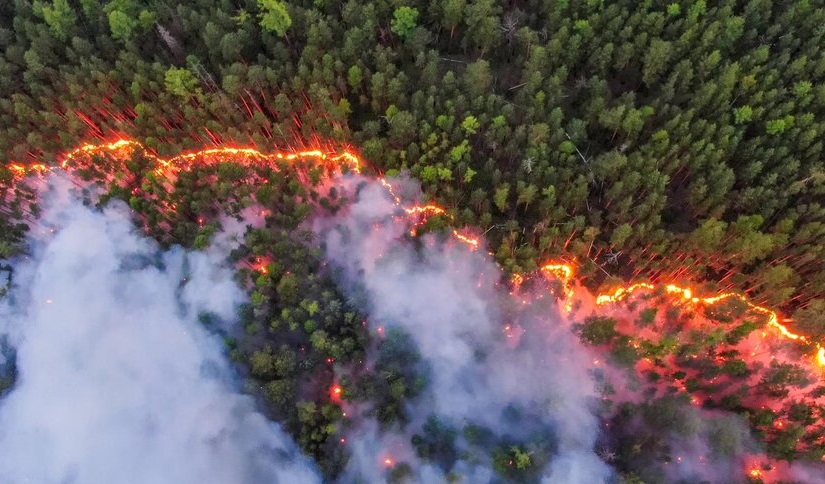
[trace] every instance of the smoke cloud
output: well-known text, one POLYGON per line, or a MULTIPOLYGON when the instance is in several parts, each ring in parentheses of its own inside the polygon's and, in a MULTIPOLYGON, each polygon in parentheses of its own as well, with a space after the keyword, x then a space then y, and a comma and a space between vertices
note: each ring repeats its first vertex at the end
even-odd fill
MULTIPOLYGON (((435 235, 428 235, 416 242, 404 239, 409 227, 383 185, 355 179, 347 189, 356 201, 340 216, 317 220, 315 225, 331 263, 343 269, 346 285, 365 299, 372 328, 400 328, 410 335, 430 369, 429 390, 411 407, 412 422, 405 430, 395 429, 375 438, 408 442, 431 414, 459 430, 470 423, 491 430, 498 441, 528 441, 545 448, 530 450, 536 465, 544 452, 553 455, 542 471, 548 483, 606 482, 612 475, 611 469, 593 453, 600 424, 592 411, 596 391, 587 370, 590 357, 566 327, 557 323, 558 311, 551 298, 524 308, 510 309, 511 300, 498 284, 502 273, 487 254, 452 243, 445 243, 435 235)), ((460 458, 442 468, 468 475, 492 477, 490 457, 460 458)), ((380 449, 412 463, 419 482, 435 470, 429 466, 419 466, 411 452, 383 444, 380 449)), ((476 447, 459 433, 457 456, 477 454, 476 447)), ((377 481, 382 478, 362 465, 350 475, 377 481)), ((355 462, 370 461, 369 449, 360 445, 355 462)), ((375 433, 375 423, 366 422, 359 432, 375 433)), ((378 451, 371 459, 376 464, 385 457, 378 451)), ((406 185, 402 191, 415 191, 406 185)))
MULTIPOLYGON (((46 211, 32 231, 30 257, 14 262, 14 282, 0 302, 0 392, 10 373, 16 373, 16 383, 0 400, 0 482, 5 483, 288 483, 320 482, 318 471, 280 428, 257 411, 253 399, 240 393, 219 336, 209 331, 200 320, 216 322, 221 332, 233 333, 238 305, 246 299, 225 259, 249 225, 263 225, 260 207, 247 209, 240 220, 227 220, 208 251, 193 253, 178 249, 163 251, 133 228, 128 207, 118 201, 99 211, 73 196, 70 182, 53 175, 43 196, 46 211)), ((333 215, 318 215, 311 222, 325 255, 350 297, 357 302, 379 342, 392 340, 398 329, 410 339, 396 340, 421 354, 415 364, 428 381, 422 393, 406 402, 407 423, 388 425, 375 416, 369 402, 346 403, 348 419, 342 438, 351 457, 340 482, 451 482, 460 475, 462 482, 614 483, 622 479, 611 466, 626 437, 649 433, 669 456, 668 465, 653 451, 633 470, 647 482, 734 482, 759 450, 741 419, 678 405, 648 408, 650 415, 677 415, 683 431, 671 435, 635 414, 617 428, 606 429, 604 417, 618 422, 606 409, 591 362, 603 357, 581 343, 547 287, 536 287, 524 300, 507 292, 500 269, 482 247, 475 250, 437 233, 409 238, 410 218, 381 183, 354 175, 338 179, 352 203, 333 215)), ((804 482, 821 482, 819 466, 793 465, 779 470, 804 482)), ((394 192, 410 200, 421 196, 415 183, 396 179, 394 192)), ((367 365, 380 364, 379 343, 367 353, 367 365)))
POLYGON ((208 312, 227 323, 233 319, 244 294, 232 281, 233 269, 223 263, 225 252, 190 253, 180 250, 160 251, 154 243, 135 233, 126 205, 115 203, 101 211, 86 207, 70 193, 68 181, 52 178, 52 189, 44 196, 46 212, 33 231, 32 256, 15 264, 14 286, 0 304, 0 332, 16 351, 17 383, 0 402, 0 481, 10 484, 36 483, 87 484, 132 483, 236 483, 319 482, 315 469, 298 451, 281 429, 255 410, 253 401, 232 387, 232 374, 224 356, 221 340, 204 329, 197 316, 208 312))

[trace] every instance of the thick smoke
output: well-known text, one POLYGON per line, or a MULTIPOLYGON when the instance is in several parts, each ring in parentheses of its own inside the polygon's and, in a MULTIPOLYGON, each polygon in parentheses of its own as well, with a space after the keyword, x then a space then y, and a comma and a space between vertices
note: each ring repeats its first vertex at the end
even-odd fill
POLYGON ((38 239, 32 241, 33 257, 15 264, 14 288, 0 304, 0 335, 4 334, 16 351, 17 383, 0 402, 0 481, 8 484, 37 483, 86 484, 133 483, 240 483, 317 482, 317 473, 280 429, 255 410, 252 400, 234 390, 220 339, 204 330, 198 316, 207 312, 224 321, 231 321, 244 294, 232 281, 233 269, 222 264, 223 253, 161 252, 155 244, 135 233, 127 207, 119 203, 102 211, 90 209, 69 193, 65 180, 52 180, 52 189, 45 197, 46 213, 33 232, 38 239))
MULTIPOLYGON (((589 355, 566 328, 553 322, 557 309, 552 302, 532 305, 529 311, 511 311, 499 285, 500 271, 488 255, 427 235, 418 246, 404 237, 409 228, 383 186, 367 182, 354 184, 348 190, 355 201, 341 216, 316 221, 316 230, 320 233, 329 259, 344 270, 348 285, 366 299, 372 327, 401 328, 413 338, 430 369, 429 391, 410 408, 413 418, 406 431, 397 430, 407 443, 431 414, 459 429, 468 424, 482 425, 501 439, 533 439, 543 433, 552 458, 542 466, 547 483, 605 483, 612 475, 611 469, 593 453, 600 423, 591 411, 596 391, 587 370, 589 355), (504 320, 518 313, 517 320, 504 320)), ((459 459, 450 467, 476 482, 487 482, 492 475, 490 458, 459 459)), ((382 446, 377 449, 359 445, 355 453, 361 469, 351 469, 351 475, 378 481, 381 477, 365 468, 364 462, 380 463, 384 452, 403 452, 382 446)), ((433 467, 421 466, 405 454, 395 459, 412 461, 419 480, 432 478, 433 467)), ((472 445, 459 436, 459 455, 473 454, 472 445)), ((376 433, 375 424, 366 422, 358 432, 376 433)), ((394 440, 391 432, 375 439, 394 440)))

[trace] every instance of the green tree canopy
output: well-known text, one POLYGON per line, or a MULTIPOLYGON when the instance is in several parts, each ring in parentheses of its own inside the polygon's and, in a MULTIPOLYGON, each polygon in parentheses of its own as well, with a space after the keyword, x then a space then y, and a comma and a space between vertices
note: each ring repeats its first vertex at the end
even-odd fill
POLYGON ((278 0, 258 0, 258 5, 261 10, 260 19, 260 25, 266 30, 277 33, 280 36, 284 36, 289 28, 292 24, 292 20, 285 4, 278 0))
POLYGON ((183 68, 171 67, 166 71, 165 80, 165 86, 168 91, 180 97, 188 98, 196 94, 198 87, 198 81, 188 68, 183 68))
POLYGON ((417 9, 407 6, 403 6, 398 8, 394 11, 393 18, 391 22, 391 30, 402 38, 407 38, 412 33, 416 26, 419 13, 417 9))

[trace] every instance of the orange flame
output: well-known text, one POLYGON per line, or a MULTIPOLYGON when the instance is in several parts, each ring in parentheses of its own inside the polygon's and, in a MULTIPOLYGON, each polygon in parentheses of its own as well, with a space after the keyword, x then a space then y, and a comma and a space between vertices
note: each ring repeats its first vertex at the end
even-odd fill
MULTIPOLYGON (((665 291, 669 294, 678 296, 686 302, 693 304, 701 304, 707 306, 711 306, 728 299, 733 298, 740 300, 751 310, 767 316, 767 324, 777 330, 783 336, 794 341, 809 342, 805 336, 794 333, 781 323, 777 312, 769 308, 755 304, 748 300, 746 296, 732 292, 727 292, 711 297, 700 297, 694 296, 694 291, 690 288, 685 288, 672 284, 666 284, 665 291)), ((551 262, 541 268, 542 273, 554 275, 568 288, 565 295, 568 300, 565 309, 569 311, 570 303, 574 291, 568 287, 575 274, 573 266, 568 264, 551 262)), ((617 288, 611 293, 597 294, 596 299, 596 305, 602 305, 615 303, 624 299, 639 289, 652 290, 656 287, 652 283, 641 282, 617 288)), ((817 350, 815 361, 820 367, 825 367, 825 347, 820 343, 816 343, 817 350)))
POLYGON ((644 289, 652 290, 654 286, 648 283, 638 283, 625 287, 619 287, 611 294, 599 294, 596 299, 596 304, 600 305, 619 302, 637 290, 644 289))
POLYGON ((548 263, 540 268, 541 272, 545 274, 546 277, 549 276, 555 277, 559 279, 564 287, 564 296, 565 304, 564 308, 565 312, 571 312, 573 307, 574 288, 572 286, 571 282, 575 274, 574 268, 570 265, 562 263, 548 263))
POLYGON ((181 154, 168 159, 162 158, 152 154, 139 142, 127 139, 119 139, 113 142, 102 144, 85 144, 67 153, 60 166, 65 168, 80 155, 94 156, 95 155, 128 154, 135 150, 143 150, 148 157, 164 168, 171 168, 189 165, 196 160, 207 158, 223 158, 233 157, 235 162, 245 161, 249 163, 256 160, 262 164, 270 164, 278 160, 293 161, 297 159, 315 159, 319 161, 338 162, 344 162, 352 171, 359 173, 361 169, 361 161, 359 157, 347 151, 340 153, 330 153, 317 149, 302 151, 292 151, 265 153, 252 148, 223 147, 202 150, 181 154))
MULTIPOLYGON (((96 144, 84 144, 68 152, 59 163, 60 168, 67 168, 81 156, 108 156, 127 157, 137 150, 143 151, 145 156, 159 165, 155 172, 161 173, 165 170, 177 171, 201 159, 213 160, 231 157, 233 162, 248 165, 258 164, 265 165, 274 163, 279 160, 292 161, 299 159, 312 159, 335 166, 345 166, 355 173, 361 173, 363 161, 354 153, 347 151, 334 153, 316 149, 301 151, 263 152, 253 148, 235 147, 212 148, 185 153, 169 158, 163 158, 151 153, 145 146, 134 140, 122 138, 108 143, 96 144)), ((421 206, 403 207, 401 198, 395 193, 391 184, 382 178, 378 180, 386 187, 397 205, 401 206, 408 215, 421 215, 425 217, 436 215, 447 215, 446 210, 438 205, 430 204, 421 206)), ((9 163, 8 167, 18 179, 33 173, 44 174, 52 168, 42 164, 25 165, 18 163, 9 163)), ((454 230, 453 234, 456 240, 468 245, 473 250, 479 246, 480 240, 454 230)))
MULTIPOLYGON (((409 215, 413 215, 420 214, 425 216, 436 215, 446 215, 452 219, 444 208, 434 204, 429 204, 421 206, 404 207, 404 211, 409 215)), ((462 234, 458 230, 453 230, 454 237, 459 241, 468 245, 474 251, 480 243, 479 239, 470 237, 462 234)), ((397 195, 393 186, 385 179, 382 178, 378 180, 387 190, 390 195, 398 206, 402 206, 402 201, 399 195, 397 195)), ((414 235, 415 231, 411 231, 411 235, 414 235)))
POLYGON ((479 239, 470 237, 462 234, 454 229, 453 234, 456 239, 468 245, 473 249, 477 248, 480 242, 479 239))

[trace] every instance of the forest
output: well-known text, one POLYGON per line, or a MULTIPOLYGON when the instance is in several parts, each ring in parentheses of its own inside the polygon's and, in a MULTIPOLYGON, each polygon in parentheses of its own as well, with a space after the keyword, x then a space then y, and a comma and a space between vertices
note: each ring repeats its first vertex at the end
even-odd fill
MULTIPOLYGON (((825 340, 825 49, 825 9, 818 1, 729 1, 401 0, 196 0, 185 2, 150 0, 12 0, 0 3, 0 264, 25 251, 26 224, 38 215, 30 188, 16 183, 16 167, 55 163, 77 145, 129 137, 160 157, 208 147, 247 146, 263 150, 325 148, 358 151, 368 175, 408 174, 421 183, 425 199, 447 210, 427 223, 426 230, 474 227, 507 275, 533 274, 550 258, 576 263, 580 282, 592 291, 641 278, 659 283, 701 281, 719 291, 737 291, 792 318, 791 329, 812 341, 825 340)), ((328 173, 310 164, 240 171, 225 162, 182 173, 170 188, 151 173, 151 157, 136 149, 123 169, 107 154, 89 156, 79 171, 131 205, 149 233, 164 244, 202 249, 210 242, 220 213, 238 214, 253 199, 269 210, 266 227, 250 231, 233 256, 251 299, 241 312, 244 335, 226 340, 230 353, 243 369, 248 388, 318 461, 326 476, 338 476, 348 461, 337 439, 343 420, 339 399, 374 402, 376 418, 387 425, 405 423, 405 405, 427 385, 428 371, 404 332, 391 332, 377 343, 361 325, 363 308, 336 287, 335 275, 320 269, 322 256, 301 241, 300 226, 316 203, 333 213, 348 201, 334 192, 317 192, 328 173), (351 374, 332 395, 333 363, 352 365, 351 374), (362 363, 370 347, 380 355, 369 368, 362 363), (262 181, 255 188, 245 183, 250 176, 262 181)), ((750 376, 765 370, 761 393, 779 399, 783 386, 806 382, 787 367, 753 369, 739 362, 736 335, 695 334, 682 346, 655 339, 634 348, 634 331, 615 329, 621 318, 580 321, 579 334, 587 344, 608 349, 619 366, 631 367, 646 356, 657 361, 643 372, 650 383, 675 372, 692 393, 713 394, 707 383, 721 373, 745 386, 750 376), (720 356, 721 370, 703 359, 720 356)), ((825 451, 821 429, 810 430, 825 406, 806 411, 791 402, 776 413, 795 423, 794 433, 772 426, 775 415, 755 412, 739 388, 704 406, 739 412, 763 435, 773 458, 819 460, 825 451)), ((541 454, 526 455, 521 444, 481 439, 494 455, 502 479, 529 480, 541 454)), ((456 434, 485 434, 477 428, 454 429, 434 419, 414 443, 420 458, 445 459, 456 434)), ((736 308, 708 317, 746 335, 763 323, 736 308)), ((640 327, 671 324, 670 337, 690 331, 651 307, 634 322, 640 327)), ((630 450, 613 458, 627 483, 647 473, 630 450)), ((624 405, 613 420, 667 414, 675 426, 679 414, 624 405)), ((623 435, 625 449, 652 446, 653 437, 623 435)), ((402 482, 408 470, 398 465, 390 477, 402 482)), ((671 405, 672 391, 648 405, 671 405)), ((0 372, 0 390, 10 385, 0 372)))

